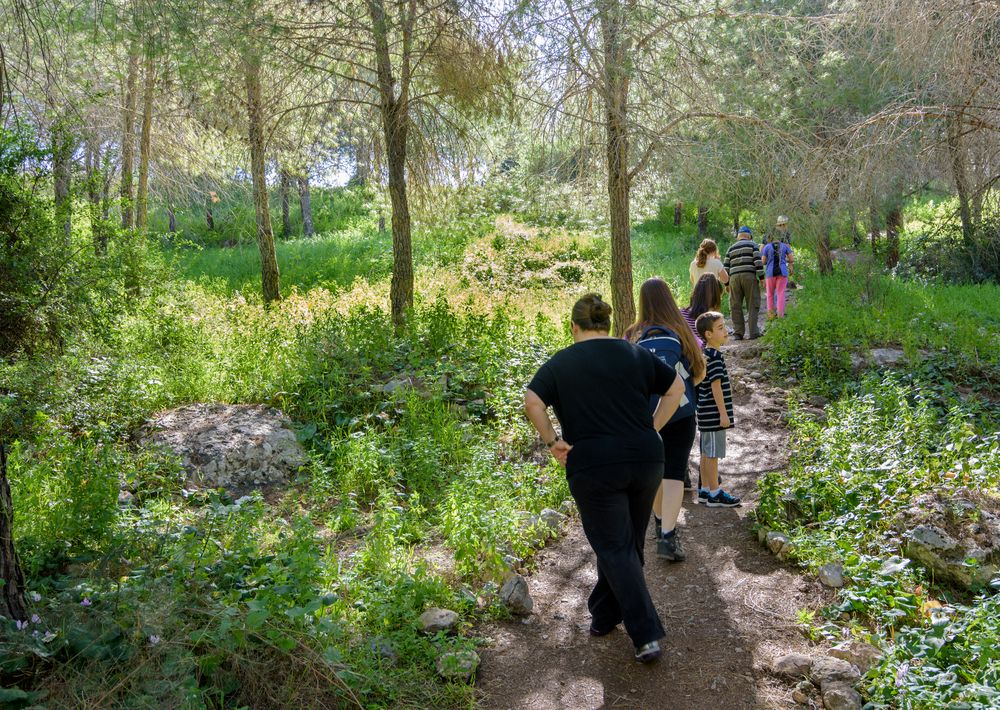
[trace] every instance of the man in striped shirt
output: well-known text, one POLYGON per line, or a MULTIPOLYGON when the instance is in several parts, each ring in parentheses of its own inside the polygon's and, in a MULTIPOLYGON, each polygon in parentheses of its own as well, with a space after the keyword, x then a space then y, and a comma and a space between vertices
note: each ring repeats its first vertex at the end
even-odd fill
POLYGON ((728 249, 724 261, 724 266, 730 277, 731 303, 731 314, 734 326, 734 339, 741 340, 747 333, 747 323, 744 319, 743 302, 746 301, 749 326, 749 339, 759 338, 761 334, 758 327, 758 317, 760 305, 760 283, 764 278, 764 270, 759 247, 753 240, 751 230, 745 226, 741 226, 737 234, 738 240, 728 249))

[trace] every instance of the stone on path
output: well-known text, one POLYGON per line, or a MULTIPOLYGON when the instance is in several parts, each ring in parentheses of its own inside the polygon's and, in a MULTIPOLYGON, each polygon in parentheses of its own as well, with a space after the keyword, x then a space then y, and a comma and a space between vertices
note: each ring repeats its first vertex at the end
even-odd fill
POLYGON ((553 529, 558 529, 561 524, 567 519, 566 515, 550 508, 544 508, 539 514, 539 519, 549 527, 553 529))
POLYGON ((860 695, 849 682, 832 682, 823 688, 822 695, 824 707, 828 710, 860 710, 862 707, 862 700, 860 695))
POLYGON ((829 651, 829 655, 841 659, 858 667, 861 674, 865 674, 874 666, 879 663, 883 655, 880 649, 868 643, 853 640, 838 645, 829 651))
POLYGON ((844 586, 843 571, 843 566, 839 563, 829 563, 820 567, 818 574, 819 581, 825 586, 831 588, 840 588, 844 586))
POLYGON ((773 667, 773 672, 777 675, 794 679, 799 679, 808 676, 813 662, 813 658, 807 655, 799 653, 792 653, 781 657, 774 662, 773 667))
POLYGON ((773 554, 778 555, 790 542, 788 536, 782 533, 772 531, 767 533, 765 539, 766 544, 773 554))
POLYGON ((810 701, 810 697, 813 691, 814 687, 810 681, 807 680, 798 682, 792 692, 792 699, 797 703, 804 705, 809 705, 810 701))
POLYGON ((528 616, 532 611, 534 603, 529 593, 527 581, 521 574, 513 574, 505 582, 499 592, 501 600, 511 613, 520 616, 528 616))
POLYGON ((860 678, 860 673, 857 667, 841 659, 832 657, 821 657, 813 660, 810 669, 809 674, 814 683, 818 685, 825 691, 826 686, 832 683, 843 682, 852 684, 860 678))
POLYGON ((459 615, 452 610, 433 607, 422 613, 418 619, 419 626, 421 631, 426 634, 434 634, 442 631, 447 632, 453 631, 459 620, 459 615))
POLYGON ((475 675, 480 663, 480 659, 477 653, 471 650, 461 650, 442 654, 436 660, 436 668, 440 676, 446 680, 452 681, 469 682, 475 675))

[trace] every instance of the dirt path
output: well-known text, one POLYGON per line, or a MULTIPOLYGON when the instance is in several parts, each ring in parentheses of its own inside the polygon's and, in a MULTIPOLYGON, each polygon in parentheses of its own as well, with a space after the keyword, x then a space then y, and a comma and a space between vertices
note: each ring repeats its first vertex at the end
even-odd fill
MULTIPOLYGON (((780 564, 757 543, 749 514, 756 503, 756 478, 786 465, 788 431, 778 422, 785 401, 784 382, 770 382, 760 361, 761 341, 744 341, 727 344, 725 351, 734 387, 737 427, 729 439, 729 456, 720 466, 726 488, 743 497, 743 508, 709 509, 688 498, 679 520, 688 559, 680 564, 657 560, 653 539, 646 542, 646 579, 667 630, 661 661, 647 666, 632 661, 632 645, 621 627, 604 638, 590 638, 586 597, 597 578, 594 558, 576 518, 570 521, 566 535, 539 554, 537 570, 528 580, 536 611, 526 620, 492 624, 479 630, 494 642, 482 651, 482 669, 478 684, 480 706, 489 709, 621 708, 708 709, 791 707, 790 688, 771 677, 768 669, 773 658, 794 651, 806 652, 807 644, 795 623, 799 608, 817 608, 832 599, 817 583, 780 564)), ((692 471, 697 471, 697 444, 691 458, 692 471)))

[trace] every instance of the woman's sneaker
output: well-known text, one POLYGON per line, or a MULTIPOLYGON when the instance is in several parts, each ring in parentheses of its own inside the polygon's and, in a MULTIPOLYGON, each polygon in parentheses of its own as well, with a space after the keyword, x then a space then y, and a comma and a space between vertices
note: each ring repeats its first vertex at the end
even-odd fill
POLYGON ((644 663, 649 663, 660 657, 661 651, 658 641, 652 641, 641 646, 636 647, 635 652, 635 657, 637 661, 644 663))
POLYGON ((686 554, 681 544, 679 535, 675 529, 674 533, 668 536, 660 537, 657 542, 656 554, 658 558, 673 561, 684 561, 686 558, 686 554))
POLYGON ((709 494, 706 501, 707 507, 736 507, 741 505, 741 499, 731 495, 724 490, 720 489, 718 493, 714 495, 709 494))
POLYGON ((695 499, 695 503, 706 504, 709 496, 709 491, 706 489, 698 489, 697 495, 695 499))

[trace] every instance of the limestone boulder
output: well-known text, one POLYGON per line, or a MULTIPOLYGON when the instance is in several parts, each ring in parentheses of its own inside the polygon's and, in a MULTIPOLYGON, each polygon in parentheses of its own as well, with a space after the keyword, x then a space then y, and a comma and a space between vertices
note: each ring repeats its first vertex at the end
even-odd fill
POLYGON ((138 434, 140 445, 167 450, 179 458, 188 478, 188 485, 216 488, 221 487, 237 493, 287 483, 299 468, 307 462, 305 451, 298 441, 290 419, 279 410, 261 405, 204 404, 200 403, 160 412, 147 421, 138 434))
POLYGON ((900 512, 892 524, 903 540, 903 553, 911 560, 934 572, 936 578, 970 589, 980 588, 987 585, 1000 574, 1000 500, 982 493, 961 489, 957 491, 927 493, 915 499, 910 507, 900 512))

